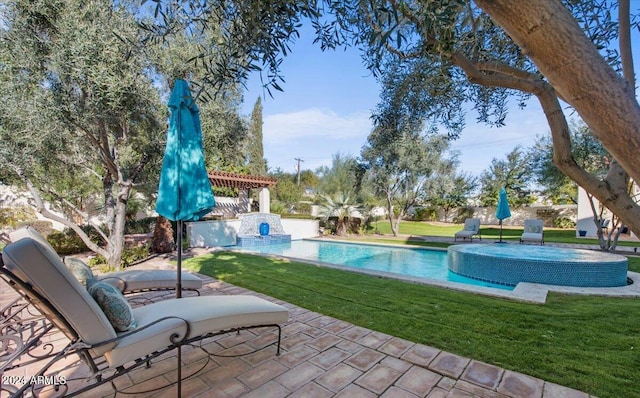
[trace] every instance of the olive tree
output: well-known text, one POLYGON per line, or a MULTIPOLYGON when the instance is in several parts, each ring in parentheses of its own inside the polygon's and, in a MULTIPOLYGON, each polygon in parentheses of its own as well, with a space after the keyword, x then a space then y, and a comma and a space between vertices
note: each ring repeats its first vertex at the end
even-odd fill
POLYGON ((150 166, 159 162, 162 151, 161 139, 166 117, 151 79, 143 73, 148 64, 140 54, 131 50, 128 42, 137 39, 138 30, 131 15, 124 10, 101 1, 62 0, 53 2, 34 2, 22 0, 5 1, 3 28, 0 32, 0 98, 3 104, 0 114, 0 166, 13 172, 6 176, 9 182, 28 188, 40 213, 73 229, 93 251, 104 256, 111 265, 119 268, 124 242, 124 226, 128 201, 136 190, 153 181, 148 175, 150 166), (79 224, 91 225, 101 240, 99 244, 91 241, 79 224), (57 215, 45 205, 45 200, 64 215, 57 215))

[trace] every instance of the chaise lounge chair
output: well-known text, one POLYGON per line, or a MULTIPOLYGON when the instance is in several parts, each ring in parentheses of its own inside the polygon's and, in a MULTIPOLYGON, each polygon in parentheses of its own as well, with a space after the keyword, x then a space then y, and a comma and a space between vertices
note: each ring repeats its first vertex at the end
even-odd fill
MULTIPOLYGON (((94 283, 90 288, 100 285, 91 295, 64 265, 51 246, 30 237, 26 237, 9 244, 3 249, 0 264, 0 277, 42 314, 50 322, 46 329, 58 328, 70 341, 64 348, 51 352, 42 368, 29 367, 30 375, 38 380, 57 380, 52 367, 72 354, 78 355, 90 368, 92 384, 83 383, 74 391, 62 391, 73 396, 89 390, 149 363, 153 359, 173 349, 210 337, 232 331, 263 327, 277 327, 277 356, 280 351, 281 325, 288 321, 288 309, 255 296, 241 295, 204 296, 165 300, 132 309, 119 291, 106 283, 94 283)), ((3 389, 18 397, 39 386, 27 384, 13 388, 5 385, 3 389)), ((44 333, 25 343, 24 347, 34 346, 44 333)), ((0 373, 12 368, 11 363, 0 363, 0 373)), ((17 360, 26 348, 14 353, 8 361, 17 360)), ((59 388, 69 388, 68 384, 62 383, 59 388)), ((180 361, 178 360, 178 376, 180 380, 180 361)))
POLYGON ((537 243, 544 244, 544 240, 543 221, 535 219, 529 219, 524 221, 524 231, 520 239, 520 243, 532 242, 537 243))
MULTIPOLYGON (((67 256, 62 259, 65 264, 82 284, 86 284, 87 279, 93 279, 97 281, 104 281, 117 288, 124 294, 128 294, 148 291, 163 290, 172 290, 176 288, 176 282, 177 276, 175 271, 169 270, 128 270, 112 272, 100 275, 94 275, 90 268, 81 260, 74 257, 67 256)), ((49 245, 45 238, 36 230, 32 227, 27 226, 16 230, 10 233, 11 241, 16 241, 27 237, 36 240, 45 245, 49 245)), ((199 295, 199 290, 202 286, 202 280, 192 273, 186 272, 182 272, 181 276, 182 284, 182 290, 193 291, 199 295)))
POLYGON ((464 229, 455 233, 454 237, 454 241, 457 241, 458 238, 462 238, 463 240, 468 238, 472 243, 473 236, 477 235, 481 241, 480 227, 481 221, 477 218, 467 218, 464 225, 464 229))

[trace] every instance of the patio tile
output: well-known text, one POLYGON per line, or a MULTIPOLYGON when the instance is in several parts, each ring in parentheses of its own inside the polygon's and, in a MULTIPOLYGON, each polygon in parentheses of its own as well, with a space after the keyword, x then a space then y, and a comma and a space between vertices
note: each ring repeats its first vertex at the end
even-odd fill
POLYGON ((314 338, 317 338, 326 334, 328 334, 322 329, 311 327, 309 326, 308 328, 304 330, 304 333, 314 338))
POLYGON ((327 370, 333 367, 344 360, 350 356, 350 354, 336 348, 329 348, 331 349, 322 352, 316 356, 311 359, 310 358, 310 362, 322 368, 327 370))
POLYGON ((544 382, 543 397, 556 398, 587 398, 590 396, 585 393, 571 388, 548 382, 544 382))
POLYGON ((442 377, 442 376, 433 372, 418 366, 413 366, 411 369, 404 373, 400 379, 396 382, 396 386, 400 387, 418 396, 424 396, 436 386, 442 377))
POLYGON ((279 384, 273 381, 269 381, 271 382, 266 383, 258 388, 254 389, 250 392, 244 395, 243 394, 243 398, 283 398, 289 395, 290 393, 286 388, 279 384))
POLYGON ((293 368, 300 363, 305 361, 315 356, 320 352, 312 348, 305 345, 301 345, 303 346, 298 346, 291 350, 283 353, 281 356, 277 357, 276 360, 285 366, 289 368, 293 368))
POLYGON ((316 382, 322 386, 334 392, 337 392, 341 390, 351 383, 363 373, 354 368, 345 364, 339 364, 316 379, 316 382))
MULTIPOLYGON (((204 392, 211 388, 203 381, 198 378, 192 378, 187 380, 183 380, 181 387, 181 392, 183 397, 192 397, 204 392)), ((172 387, 153 393, 154 398, 172 398, 176 397, 177 391, 177 386, 172 386, 172 387)))
POLYGON ((206 381, 210 385, 215 385, 220 383, 225 380, 232 379, 251 370, 251 366, 240 359, 234 359, 234 360, 211 370, 205 370, 199 377, 206 381))
POLYGON ((237 378, 251 388, 256 388, 280 375, 281 374, 287 371, 287 368, 274 360, 270 360, 261 364, 258 366, 239 376, 237 378))
POLYGON ((377 394, 381 394, 395 382, 402 374, 402 373, 394 369, 381 365, 377 365, 355 381, 355 383, 377 394))
POLYGON ((495 366, 472 360, 459 379, 462 380, 479 385, 483 387, 495 390, 498 386, 502 377, 504 370, 495 366))
POLYGON ((348 329, 353 326, 352 324, 344 321, 338 320, 335 322, 330 324, 323 327, 324 330, 330 333, 337 334, 338 334, 348 329))
POLYGON ((239 381, 235 379, 229 379, 219 382, 212 386, 205 392, 200 395, 204 398, 234 398, 239 397, 249 392, 248 387, 239 381))
POLYGON ((445 398, 449 395, 449 391, 437 387, 432 390, 429 393, 426 397, 427 398, 445 398))
POLYGON ((497 391, 504 394, 519 397, 537 398, 542 397, 543 386, 544 382, 542 380, 507 370, 505 372, 497 391))
POLYGON ((309 363, 303 363, 298 366, 284 373, 276 378, 275 381, 282 385, 291 391, 295 391, 316 378, 318 376, 324 373, 324 370, 309 363))
POLYGON ((377 396, 376 394, 371 392, 356 385, 350 385, 335 395, 335 398, 376 398, 377 396))
POLYGON ((372 332, 362 338, 358 340, 358 343, 370 348, 376 349, 386 342, 390 340, 392 336, 385 334, 377 332, 372 332))
POLYGON ((384 354, 374 351, 370 349, 366 348, 353 355, 344 362, 362 371, 366 371, 382 360, 385 356, 384 354))
POLYGON ((309 397, 318 398, 329 398, 334 396, 334 393, 313 382, 309 383, 300 389, 290 395, 289 398, 311 398, 309 397))
POLYGON ((367 329, 358 326, 354 326, 350 328, 345 330, 339 334, 339 336, 347 339, 353 341, 357 341, 371 332, 367 329))
POLYGON ((406 340, 394 337, 379 347, 379 351, 383 352, 389 355, 399 358, 408 350, 415 345, 415 344, 406 340))
POLYGON ((440 350, 427 346, 420 344, 416 344, 408 349, 400 358, 404 360, 408 361, 414 364, 419 365, 424 367, 428 367, 429 365, 440 352, 440 350))
POLYGON ((418 396, 411 393, 398 387, 392 386, 386 391, 381 396, 381 398, 418 398, 418 396))
POLYGON ((411 363, 400 359, 388 356, 386 356, 381 362, 382 365, 395 369, 401 372, 406 372, 409 368, 413 367, 411 363))
POLYGON ((355 353, 363 349, 363 346, 352 341, 348 340, 342 340, 338 345, 337 343, 336 347, 339 348, 344 351, 352 353, 355 353))
POLYGON ((308 325, 319 328, 325 328, 331 324, 336 322, 336 319, 331 317, 325 316, 321 316, 307 322, 308 325))
POLYGON ((302 333, 297 333, 288 335, 282 339, 281 344, 281 348, 286 350, 290 350, 294 348, 302 345, 308 341, 312 339, 312 337, 306 334, 302 333))
POLYGON ((290 314, 290 319, 294 319, 298 322, 307 323, 321 316, 321 314, 311 311, 307 311, 302 313, 296 314, 292 317, 290 314))
POLYGON ((447 377, 442 377, 439 382, 438 381, 437 387, 448 391, 452 389, 455 385, 457 380, 447 377))
POLYGON ((430 363, 429 368, 430 369, 444 375, 458 379, 470 361, 470 359, 441 351, 434 360, 430 363))
MULTIPOLYGON (((463 380, 459 380, 455 385, 453 389, 449 390, 451 394, 458 394, 455 396, 461 396, 465 397, 469 396, 487 398, 515 398, 495 391, 463 380)), ((525 396, 519 397, 519 396, 516 398, 529 398, 525 396)))
POLYGON ((325 350, 341 342, 342 339, 332 334, 327 334, 317 338, 312 341, 310 341, 307 345, 320 351, 325 350))

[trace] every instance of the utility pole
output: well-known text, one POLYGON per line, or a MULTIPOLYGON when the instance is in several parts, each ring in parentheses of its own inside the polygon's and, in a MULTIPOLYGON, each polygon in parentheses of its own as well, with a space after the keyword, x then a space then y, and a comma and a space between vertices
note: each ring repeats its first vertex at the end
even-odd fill
POLYGON ((297 161, 297 184, 299 187, 300 183, 300 163, 303 162, 304 162, 304 160, 299 158, 295 158, 293 159, 297 161))

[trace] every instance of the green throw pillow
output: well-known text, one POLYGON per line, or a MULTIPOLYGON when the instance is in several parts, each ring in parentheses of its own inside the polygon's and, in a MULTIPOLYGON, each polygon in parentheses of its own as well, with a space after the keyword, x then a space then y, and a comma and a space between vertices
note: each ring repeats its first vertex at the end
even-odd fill
POLYGON ((116 331, 121 332, 135 329, 137 326, 131 307, 121 292, 115 287, 105 282, 98 281, 92 284, 88 287, 88 291, 101 308, 116 331))
POLYGON ((83 286, 88 287, 96 279, 90 267, 81 260, 73 257, 64 257, 63 261, 68 270, 74 275, 83 286))

